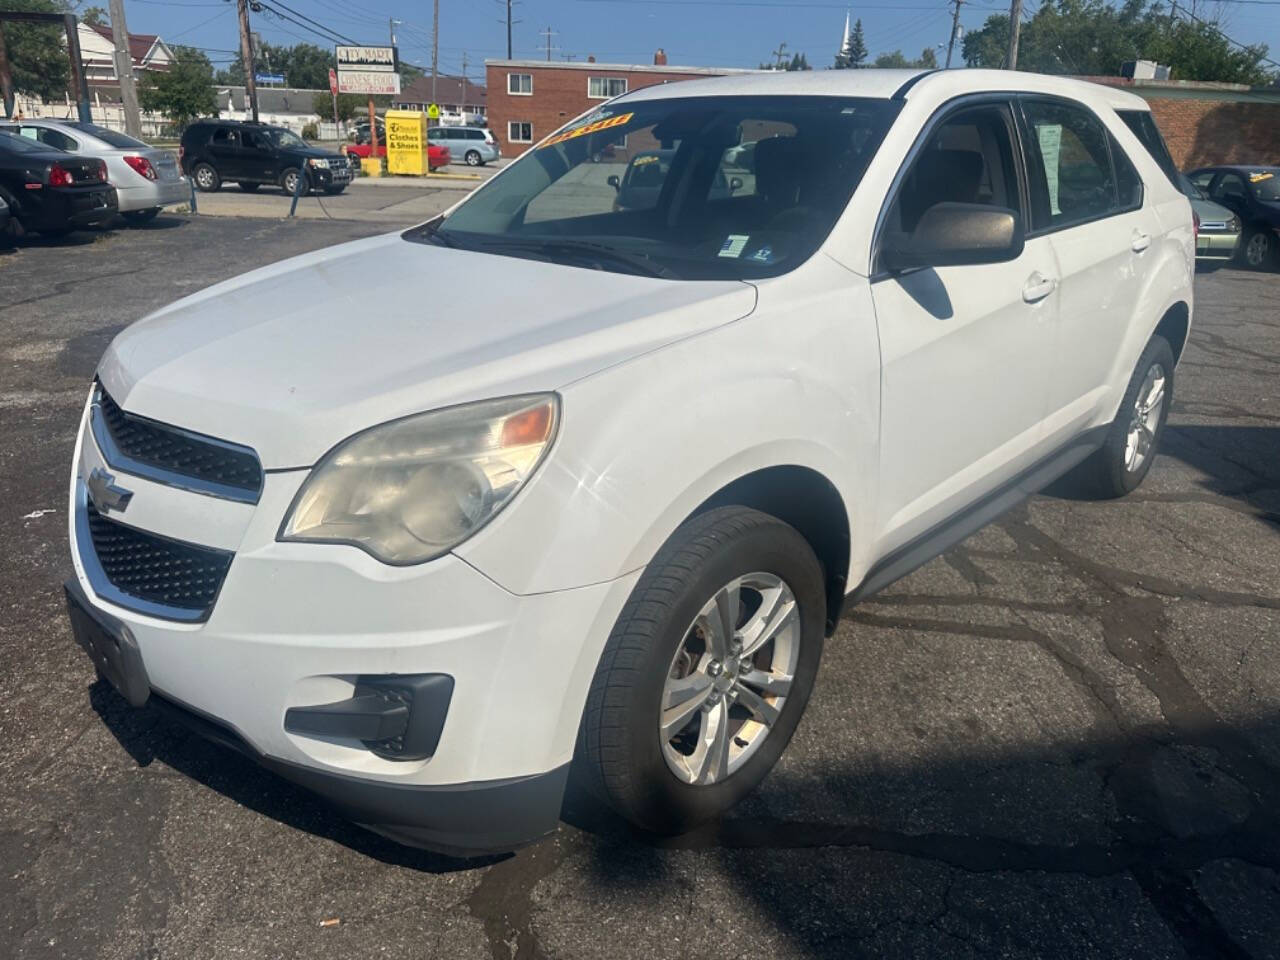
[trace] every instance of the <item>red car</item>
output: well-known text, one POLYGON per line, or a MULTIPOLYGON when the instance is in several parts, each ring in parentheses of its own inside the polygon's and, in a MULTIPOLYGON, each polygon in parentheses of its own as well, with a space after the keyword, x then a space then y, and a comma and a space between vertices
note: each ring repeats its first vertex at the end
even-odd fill
MULTIPOLYGON (((427 147, 429 168, 433 171, 447 165, 451 162, 451 156, 449 148, 432 144, 427 147)), ((346 145, 342 149, 350 157, 366 158, 372 156, 372 145, 368 143, 346 145)), ((386 143, 379 141, 377 156, 386 158, 386 143)))

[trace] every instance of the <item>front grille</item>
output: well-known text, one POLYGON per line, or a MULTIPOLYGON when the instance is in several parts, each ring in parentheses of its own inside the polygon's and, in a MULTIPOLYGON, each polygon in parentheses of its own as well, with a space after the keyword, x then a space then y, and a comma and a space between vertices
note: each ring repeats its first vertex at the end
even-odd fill
MULTIPOLYGON (((117 451, 125 457, 153 470, 193 479, 210 487, 205 492, 217 493, 221 489, 240 494, 236 498, 255 502, 262 485, 262 469, 257 457, 251 450, 161 424, 123 411, 99 384, 96 396, 105 429, 117 451)), ((120 462, 111 464, 127 471, 132 465, 120 462)), ((110 451, 104 449, 103 454, 111 461, 110 451)))
POLYGON ((89 533, 96 558, 104 576, 118 591, 130 597, 191 613, 202 619, 207 616, 213 605, 234 556, 229 552, 198 546, 148 533, 112 520, 99 514, 90 501, 86 506, 89 533))

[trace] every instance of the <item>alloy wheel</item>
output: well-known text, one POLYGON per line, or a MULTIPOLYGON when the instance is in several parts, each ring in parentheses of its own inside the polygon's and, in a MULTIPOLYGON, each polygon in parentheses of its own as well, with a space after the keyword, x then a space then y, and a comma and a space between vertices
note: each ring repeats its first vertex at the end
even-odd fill
POLYGON ((1151 454, 1164 405, 1166 375, 1163 366, 1157 362, 1149 368, 1134 401, 1125 447, 1125 467, 1128 472, 1134 473, 1141 469, 1151 454))
POLYGON ((715 592, 690 624, 674 656, 664 684, 658 730, 664 758, 672 774, 689 785, 720 784, 744 765, 763 743, 778 720, 794 680, 800 654, 801 622, 795 595, 786 582, 771 573, 757 572, 738 577, 715 592))
POLYGON ((213 170, 207 166, 201 166, 196 171, 197 184, 203 189, 208 189, 213 183, 213 170))
POLYGON ((1270 240, 1265 233, 1258 232, 1253 234, 1248 240, 1245 251, 1246 262, 1251 267, 1261 267, 1265 263, 1270 251, 1270 240))

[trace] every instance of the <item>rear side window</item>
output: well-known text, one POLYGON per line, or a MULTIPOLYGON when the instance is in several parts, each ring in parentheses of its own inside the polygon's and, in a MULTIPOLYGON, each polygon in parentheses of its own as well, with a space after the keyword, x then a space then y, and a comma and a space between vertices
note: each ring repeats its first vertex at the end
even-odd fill
POLYGON ((147 144, 142 141, 129 136, 123 133, 92 123, 76 123, 71 125, 77 129, 89 134, 115 148, 125 149, 148 148, 147 144))
POLYGON ((238 131, 228 128, 217 128, 214 133, 211 141, 214 145, 225 146, 239 146, 239 138, 238 131))
POLYGON ((1084 107, 1064 102, 1026 98, 1023 105, 1031 141, 1028 145, 1029 163, 1036 174, 1038 201, 1035 205, 1034 225, 1038 229, 1056 229, 1118 213, 1121 208, 1105 130, 1099 120, 1084 107))
POLYGON ((1141 207, 1143 200, 1143 185, 1140 176, 1122 148, 1114 138, 1108 135, 1108 141, 1116 176, 1118 199, 1121 210, 1132 210, 1141 207))
POLYGON ((1141 110, 1123 110, 1116 113, 1141 142, 1176 188, 1181 190, 1181 175, 1150 112, 1141 110))

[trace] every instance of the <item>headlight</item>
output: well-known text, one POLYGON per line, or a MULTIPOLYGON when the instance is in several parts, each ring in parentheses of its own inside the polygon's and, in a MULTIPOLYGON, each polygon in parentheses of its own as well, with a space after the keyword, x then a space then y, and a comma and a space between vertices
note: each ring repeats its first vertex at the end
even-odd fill
POLYGON ((330 165, 329 160, 322 158, 310 158, 307 163, 312 167, 315 168, 327 169, 330 165))
POLYGON ((558 397, 544 394, 490 400, 407 417, 359 433, 338 445, 320 461, 299 491, 278 536, 280 540, 343 543, 359 546, 381 561, 399 566, 417 563, 442 555, 471 536, 503 508, 534 472, 550 446, 558 425, 558 397))

